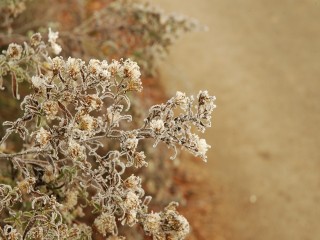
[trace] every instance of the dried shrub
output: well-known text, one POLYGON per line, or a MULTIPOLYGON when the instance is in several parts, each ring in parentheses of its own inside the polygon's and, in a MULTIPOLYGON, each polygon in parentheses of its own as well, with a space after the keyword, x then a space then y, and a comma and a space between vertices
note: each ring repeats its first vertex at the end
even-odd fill
MULTIPOLYGON (((136 239, 143 232, 155 239, 183 239, 189 231, 189 223, 176 209, 178 203, 170 203, 165 209, 154 212, 150 207, 151 197, 147 195, 149 187, 141 185, 147 178, 167 176, 154 168, 161 165, 159 149, 166 145, 172 150, 172 159, 176 158, 177 148, 183 148, 206 161, 206 152, 210 146, 194 132, 195 128, 202 132, 210 125, 211 114, 214 108, 214 97, 208 95, 207 91, 201 91, 195 99, 179 92, 165 103, 152 106, 146 114, 141 113, 139 97, 133 93, 142 91, 141 73, 139 65, 131 59, 109 60, 100 60, 92 58, 86 62, 80 58, 54 56, 62 53, 63 41, 58 40, 59 34, 49 28, 47 37, 39 33, 32 34, 23 44, 10 43, 0 56, 0 74, 1 86, 9 86, 8 81, 10 77, 12 93, 15 98, 20 99, 18 86, 24 82, 29 88, 22 95, 20 118, 3 122, 6 130, 0 142, 0 159, 4 161, 0 173, 0 200, 1 220, 0 237, 4 239, 124 239, 124 236, 136 239), (18 135, 21 143, 11 148, 6 147, 6 143, 16 141, 18 135), (154 167, 150 172, 140 169, 150 169, 150 164, 154 167), (153 149, 149 144, 153 141, 153 149)), ((93 34, 84 33, 91 37, 96 38, 93 34)), ((152 11, 148 7, 147 16, 152 11)), ((147 58, 146 62, 154 62, 147 58)))

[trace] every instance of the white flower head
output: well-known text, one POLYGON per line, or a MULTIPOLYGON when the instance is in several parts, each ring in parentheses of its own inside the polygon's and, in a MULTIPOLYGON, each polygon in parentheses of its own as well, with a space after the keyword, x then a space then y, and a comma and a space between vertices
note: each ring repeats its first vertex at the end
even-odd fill
POLYGON ((46 146, 50 140, 51 139, 51 135, 49 131, 45 130, 42 126, 36 135, 36 140, 40 145, 42 147, 46 146))
POLYGON ((97 124, 97 122, 93 117, 88 114, 86 114, 80 117, 79 125, 79 129, 82 130, 90 132, 94 130, 97 124))
POLYGON ((6 52, 6 56, 11 59, 14 60, 19 60, 21 58, 23 49, 22 46, 15 43, 10 43, 6 52))
POLYGON ((85 147, 78 144, 75 140, 71 139, 69 142, 68 151, 69 156, 73 159, 75 160, 79 159, 82 160, 86 158, 85 149, 85 147))
POLYGON ((66 70, 70 76, 71 77, 75 80, 77 79, 77 76, 79 76, 82 66, 83 68, 84 63, 85 62, 80 59, 76 59, 71 57, 69 57, 66 63, 66 70))
POLYGON ((151 129, 153 130, 156 135, 161 135, 165 130, 165 128, 163 120, 159 119, 155 120, 155 119, 151 121, 150 124, 151 129))
POLYGON ((140 202, 139 198, 133 191, 129 191, 127 194, 126 199, 124 201, 124 208, 127 210, 134 210, 138 208, 140 202))
POLYGON ((54 54, 56 55, 60 54, 60 53, 62 50, 62 48, 59 44, 55 43, 51 43, 51 47, 52 49, 54 54))
POLYGON ((93 94, 85 96, 84 100, 87 105, 88 106, 90 110, 100 110, 103 104, 103 102, 100 97, 96 94, 93 94))
POLYGON ((122 68, 121 64, 117 61, 116 60, 112 60, 112 62, 108 65, 108 69, 111 75, 114 76, 117 74, 122 77, 123 76, 122 72, 122 68))
POLYGON ((95 59, 91 59, 89 62, 88 67, 89 72, 94 75, 96 76, 97 75, 101 72, 102 68, 101 67, 101 62, 99 60, 95 59))
POLYGON ((190 230, 190 226, 186 218, 181 215, 176 211, 176 207, 171 205, 175 202, 173 202, 166 207, 164 212, 161 215, 161 224, 162 224, 161 228, 172 236, 174 236, 173 240, 174 239, 184 239, 189 232, 190 230))
POLYGON ((161 218, 159 213, 148 213, 144 219, 143 224, 143 228, 145 232, 152 235, 157 235, 160 231, 161 233, 161 218))
POLYGON ((206 156, 206 153, 211 146, 207 144, 205 139, 198 139, 197 146, 199 154, 203 156, 206 156))
POLYGON ((174 97, 175 104, 181 107, 181 109, 185 110, 187 109, 189 100, 187 96, 186 98, 186 94, 179 91, 177 91, 176 94, 175 99, 174 97))
POLYGON ((126 59, 123 63, 121 74, 120 76, 128 79, 128 90, 131 91, 136 91, 140 92, 142 89, 142 83, 140 77, 141 75, 140 68, 137 63, 133 61, 130 59, 126 59))
POLYGON ((200 91, 198 95, 197 96, 199 103, 199 105, 206 109, 206 110, 211 111, 215 108, 216 108, 216 105, 214 104, 215 98, 216 100, 215 96, 210 96, 208 92, 209 91, 200 91))
POLYGON ((54 71, 61 71, 63 68, 65 64, 65 63, 62 57, 54 57, 52 60, 49 56, 49 60, 51 63, 53 72, 54 71))
POLYGON ((146 157, 143 151, 139 152, 135 152, 134 155, 134 161, 135 161, 134 165, 136 168, 140 168, 144 166, 148 166, 148 163, 145 161, 146 157))
POLYGON ((107 234, 115 234, 116 228, 116 224, 115 217, 112 215, 108 213, 103 213, 95 219, 94 224, 94 225, 100 234, 101 233, 105 238, 107 234))
POLYGON ((138 139, 134 136, 127 138, 123 144, 122 143, 122 148, 128 151, 135 151, 137 147, 138 143, 138 139))
POLYGON ((109 80, 111 76, 111 71, 110 73, 108 62, 105 60, 104 59, 101 63, 100 79, 101 78, 103 80, 109 80))
POLYGON ((58 107, 58 102, 54 101, 46 101, 42 104, 42 108, 46 114, 46 116, 48 119, 52 119, 58 114, 59 106, 58 107))
POLYGON ((129 189, 135 190, 141 187, 141 178, 136 176, 132 174, 131 176, 127 178, 124 182, 124 186, 129 189))
POLYGON ((60 45, 56 43, 56 39, 57 40, 59 36, 59 32, 53 32, 50 27, 49 29, 48 36, 48 41, 50 44, 53 51, 56 55, 60 53, 62 49, 60 45))
POLYGON ((31 46, 37 46, 41 43, 42 37, 40 33, 36 33, 32 35, 30 39, 31 46))
POLYGON ((123 76, 128 78, 132 80, 139 80, 141 75, 140 68, 137 63, 133 61, 130 59, 126 59, 123 63, 123 76))
POLYGON ((56 42, 56 41, 59 36, 59 32, 54 32, 50 29, 52 28, 47 29, 49 30, 48 35, 48 41, 51 42, 56 42))
POLYGON ((135 210, 129 210, 124 216, 123 220, 121 222, 122 225, 126 225, 125 224, 129 226, 130 227, 131 227, 138 222, 137 215, 137 211, 135 210))
POLYGON ((47 81, 47 77, 45 76, 32 76, 31 81, 34 87, 40 91, 44 90, 47 85, 48 87, 47 81))

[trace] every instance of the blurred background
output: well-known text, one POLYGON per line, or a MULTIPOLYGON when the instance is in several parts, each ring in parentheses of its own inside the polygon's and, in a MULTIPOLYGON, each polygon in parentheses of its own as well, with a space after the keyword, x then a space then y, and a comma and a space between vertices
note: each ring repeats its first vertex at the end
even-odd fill
MULTIPOLYGON (((315 239, 320 237, 319 221, 320 217, 320 154, 319 150, 320 138, 320 98, 319 93, 320 55, 320 1, 316 0, 293 1, 289 0, 271 0, 267 1, 247 0, 186 0, 182 1, 162 0, 154 0, 157 4, 166 10, 178 12, 195 18, 209 27, 210 31, 187 34, 172 47, 168 58, 161 66, 161 78, 168 93, 173 94, 178 89, 195 95, 199 89, 208 89, 210 93, 217 96, 217 108, 214 114, 213 126, 207 134, 209 143, 214 147, 210 150, 208 163, 191 164, 190 169, 194 175, 201 176, 204 180, 198 190, 210 193, 210 198, 201 199, 211 206, 204 212, 194 213, 201 231, 193 239, 236 239, 240 240, 259 239, 280 239, 284 240, 315 239)), ((197 204, 204 204, 200 200, 197 204)))

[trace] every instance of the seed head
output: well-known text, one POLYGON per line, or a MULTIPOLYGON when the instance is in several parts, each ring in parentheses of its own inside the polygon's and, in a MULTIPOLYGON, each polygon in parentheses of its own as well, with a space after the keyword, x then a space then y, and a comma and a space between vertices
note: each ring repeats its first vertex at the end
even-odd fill
POLYGON ((6 52, 6 56, 12 60, 19 60, 21 58, 23 49, 22 46, 15 43, 11 43, 11 45, 10 43, 6 52))

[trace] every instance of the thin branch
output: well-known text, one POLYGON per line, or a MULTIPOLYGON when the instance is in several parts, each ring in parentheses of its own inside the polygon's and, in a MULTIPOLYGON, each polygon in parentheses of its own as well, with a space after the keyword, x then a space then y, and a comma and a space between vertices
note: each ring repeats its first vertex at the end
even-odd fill
POLYGON ((18 153, 8 154, 0 154, 0 159, 9 159, 19 156, 21 156, 29 154, 37 154, 46 153, 50 153, 50 151, 48 150, 43 150, 36 148, 38 149, 32 149, 24 151, 18 153))

